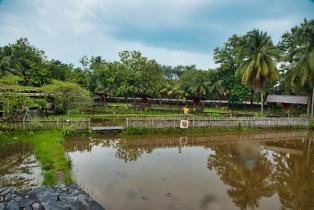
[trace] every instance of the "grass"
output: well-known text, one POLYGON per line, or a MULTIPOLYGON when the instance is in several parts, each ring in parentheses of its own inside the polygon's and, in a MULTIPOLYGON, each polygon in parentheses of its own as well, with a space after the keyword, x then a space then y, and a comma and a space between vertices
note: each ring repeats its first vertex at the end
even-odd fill
POLYGON ((56 170, 63 170, 65 175, 65 181, 67 184, 72 182, 71 167, 72 162, 66 155, 63 145, 63 137, 60 132, 61 131, 52 130, 50 131, 39 131, 32 133, 34 135, 30 135, 30 133, 24 132, 15 132, 7 135, 8 139, 13 139, 10 137, 16 137, 18 141, 29 143, 34 146, 34 153, 36 157, 41 164, 41 166, 44 171, 43 173, 44 177, 43 184, 53 185, 57 185, 56 170))
MULTIPOLYGON (((163 112, 156 110, 151 111, 147 109, 145 110, 127 109, 125 108, 125 104, 121 104, 113 107, 98 107, 94 109, 87 109, 83 111, 74 110, 69 114, 59 115, 60 117, 81 118, 93 118, 116 117, 179 117, 181 116, 179 112, 176 110, 180 110, 182 108, 181 106, 177 106, 175 105, 166 107, 165 104, 162 108, 158 106, 158 108, 173 109, 174 111, 167 112, 163 112), (116 108, 119 107, 121 108, 116 108)), ((216 117, 220 117, 219 113, 222 112, 227 112, 228 110, 227 111, 223 111, 219 109, 213 108, 205 108, 204 111, 214 113, 210 116, 216 117)), ((210 115, 198 114, 189 114, 189 116, 208 116, 210 115)))
POLYGON ((260 131, 264 129, 258 128, 247 128, 239 126, 240 127, 232 128, 217 128, 213 129, 205 128, 191 128, 187 129, 175 128, 149 128, 145 127, 141 128, 133 128, 131 127, 124 130, 119 134, 123 135, 134 135, 163 134, 180 134, 201 133, 211 133, 232 132, 238 131, 242 132, 245 132, 260 131))

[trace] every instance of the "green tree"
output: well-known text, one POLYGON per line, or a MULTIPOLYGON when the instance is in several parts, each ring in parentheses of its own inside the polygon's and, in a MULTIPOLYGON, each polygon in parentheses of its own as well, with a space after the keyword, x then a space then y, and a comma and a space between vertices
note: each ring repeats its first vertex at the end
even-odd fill
POLYGON ((253 92, 250 87, 246 86, 242 84, 240 75, 235 78, 234 74, 236 70, 242 63, 241 61, 237 62, 235 60, 235 56, 239 53, 241 48, 241 44, 245 41, 245 36, 234 35, 229 38, 227 42, 225 42, 223 47, 219 48, 218 47, 214 49, 214 60, 216 64, 220 64, 217 70, 217 75, 215 81, 222 80, 221 84, 225 89, 226 93, 228 94, 229 102, 233 104, 240 103, 247 99, 251 96, 251 107, 253 104, 253 92), (251 92, 251 94, 248 93, 251 92))
POLYGON ((14 53, 16 57, 21 59, 21 64, 23 68, 24 85, 39 87, 45 84, 49 84, 51 82, 51 78, 46 64, 47 60, 46 61, 45 51, 41 50, 30 44, 27 38, 20 38, 20 39, 15 42, 17 43, 12 44, 12 47, 14 51, 14 53))
POLYGON ((13 50, 12 45, 9 44, 8 46, 0 47, 0 77, 8 74, 21 75, 22 75, 22 72, 23 68, 20 62, 22 60, 18 58, 17 58, 15 54, 14 53, 14 48, 13 50))
POLYGON ((132 94, 137 92, 148 93, 156 93, 164 81, 163 74, 159 64, 154 60, 149 60, 145 57, 138 51, 124 51, 119 53, 121 65, 119 65, 119 73, 118 77, 119 87, 117 91, 118 93, 123 94, 127 97, 128 94, 132 94))
POLYGON ((70 65, 60 62, 62 61, 52 59, 52 60, 46 63, 48 72, 48 74, 47 76, 52 79, 62 81, 71 81, 72 78, 73 64, 68 64, 70 65))
POLYGON ((209 93, 210 84, 211 84, 209 80, 208 75, 206 71, 198 70, 195 75, 191 78, 191 83, 192 83, 189 89, 191 91, 192 95, 193 93, 200 96, 205 95, 209 93))
POLYGON ((278 72, 275 61, 272 59, 280 60, 282 52, 274 47, 270 36, 268 36, 266 32, 260 31, 258 29, 254 29, 254 30, 247 33, 245 42, 242 43, 240 51, 237 55, 237 60, 241 61, 244 60, 244 61, 237 69, 234 76, 242 75, 242 80, 243 84, 252 86, 255 93, 261 93, 261 114, 263 117, 263 102, 264 104, 263 96, 263 92, 265 89, 267 81, 274 82, 278 79, 278 72))
POLYGON ((314 29, 314 19, 308 22, 305 18, 300 27, 296 27, 292 28, 291 33, 284 34, 283 39, 289 42, 288 46, 290 46, 289 50, 288 59, 291 63, 291 71, 286 75, 285 82, 291 82, 291 86, 295 87, 297 92, 303 92, 307 93, 312 100, 311 111, 311 118, 313 118, 314 91, 314 29))
POLYGON ((90 92, 82 88, 77 84, 75 83, 65 82, 54 80, 53 79, 52 84, 46 85, 44 85, 41 89, 46 93, 53 97, 54 101, 56 104, 61 106, 65 111, 72 108, 76 108, 82 105, 90 105, 91 103, 90 92))

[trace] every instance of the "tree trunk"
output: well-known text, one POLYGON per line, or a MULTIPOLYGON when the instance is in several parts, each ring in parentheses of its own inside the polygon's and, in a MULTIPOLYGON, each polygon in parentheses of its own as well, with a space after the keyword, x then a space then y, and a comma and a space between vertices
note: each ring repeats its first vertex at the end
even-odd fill
POLYGON ((314 85, 313 88, 312 93, 312 97, 311 110, 311 119, 313 119, 313 112, 314 98, 314 85))
POLYGON ((307 107, 307 116, 311 115, 310 114, 311 100, 311 95, 312 94, 308 93, 307 107))
POLYGON ((264 112, 263 107, 263 92, 261 92, 261 115, 263 118, 263 110, 264 112))

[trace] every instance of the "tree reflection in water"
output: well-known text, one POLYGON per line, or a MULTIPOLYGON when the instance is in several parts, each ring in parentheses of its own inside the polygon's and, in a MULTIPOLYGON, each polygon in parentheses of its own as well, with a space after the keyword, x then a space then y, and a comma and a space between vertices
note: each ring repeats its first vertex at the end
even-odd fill
POLYGON ((281 209, 285 210, 292 209, 298 209, 303 210, 314 209, 314 168, 313 155, 314 157, 313 144, 313 140, 308 139, 303 142, 293 142, 293 146, 296 148, 303 149, 303 155, 276 153, 273 154, 273 158, 277 165, 276 170, 277 168, 276 178, 277 186, 277 190, 282 207, 281 209))
POLYGON ((0 161, 0 188, 10 187, 15 190, 25 188, 36 187, 40 185, 38 176, 34 175, 34 168, 40 168, 34 156, 30 150, 29 146, 25 144, 14 144, 12 145, 8 145, 1 148, 0 161))
POLYGON ((272 172, 274 168, 272 164, 267 158, 267 152, 256 155, 257 154, 252 155, 250 150, 254 150, 255 146, 245 148, 246 152, 243 154, 243 149, 239 149, 239 145, 222 145, 210 148, 215 151, 215 154, 208 157, 208 169, 215 170, 225 184, 230 185, 231 189, 227 189, 227 193, 234 204, 242 209, 248 209, 246 208, 254 209, 259 207, 259 200, 263 197, 271 197, 276 191, 275 183, 272 180, 272 172), (248 167, 243 161, 255 161, 254 167, 248 167))

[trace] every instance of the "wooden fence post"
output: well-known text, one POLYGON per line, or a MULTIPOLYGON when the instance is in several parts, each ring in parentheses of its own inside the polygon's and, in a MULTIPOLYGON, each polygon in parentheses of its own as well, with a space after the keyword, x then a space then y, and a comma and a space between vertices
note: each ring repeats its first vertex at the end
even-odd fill
POLYGON ((25 118, 23 118, 22 125, 24 131, 25 129, 25 118))
POLYGON ((88 118, 88 129, 91 129, 90 122, 90 118, 88 118))
POLYGON ((193 118, 193 122, 192 126, 194 129, 194 115, 193 118))
POLYGON ((265 118, 265 128, 267 131, 267 118, 265 116, 264 120, 265 118))

